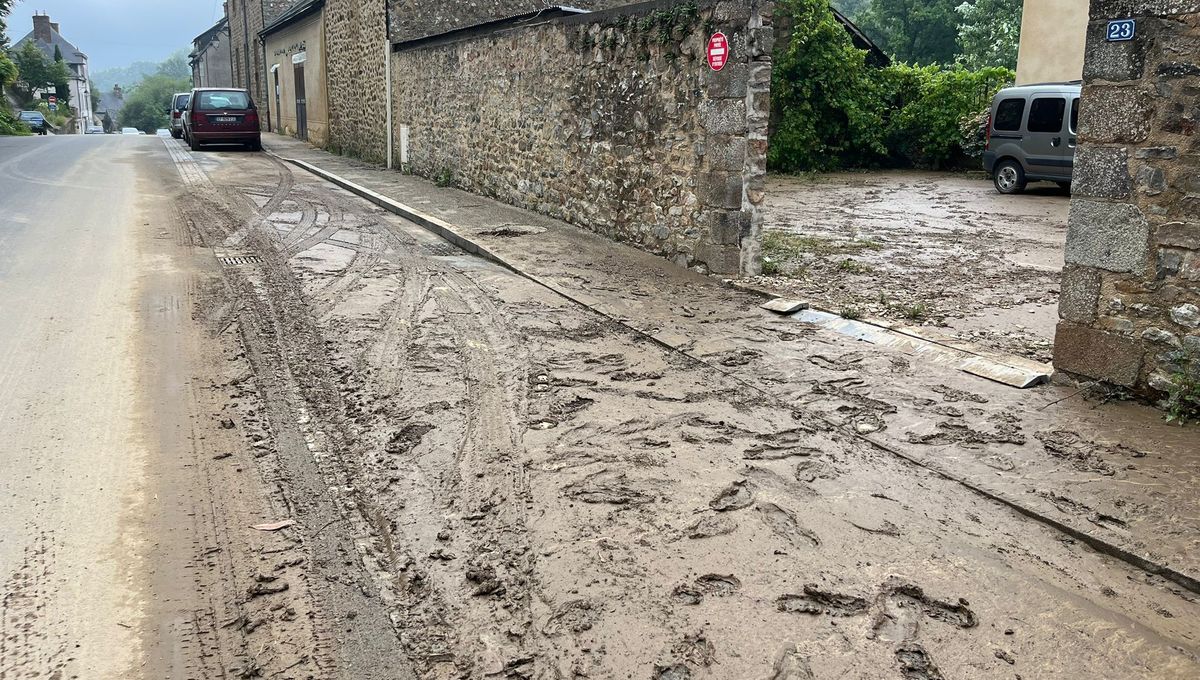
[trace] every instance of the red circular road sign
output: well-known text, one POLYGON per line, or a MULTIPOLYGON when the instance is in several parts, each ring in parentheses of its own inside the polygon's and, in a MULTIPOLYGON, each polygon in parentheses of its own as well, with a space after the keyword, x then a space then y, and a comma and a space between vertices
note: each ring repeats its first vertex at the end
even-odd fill
POLYGON ((707 51, 707 58, 709 66, 715 71, 721 71, 728 61, 729 57, 730 48, 727 37, 722 33, 718 32, 713 35, 708 42, 707 51))

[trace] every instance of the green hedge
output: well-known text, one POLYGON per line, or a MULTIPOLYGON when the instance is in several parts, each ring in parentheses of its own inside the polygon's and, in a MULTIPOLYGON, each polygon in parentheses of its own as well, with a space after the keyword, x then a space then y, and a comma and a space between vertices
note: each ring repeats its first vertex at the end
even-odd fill
POLYGON ((944 167, 963 157, 970 141, 963 138, 963 123, 985 109, 994 93, 1013 80, 1013 72, 1003 68, 970 70, 960 67, 894 65, 880 69, 866 64, 866 53, 855 48, 844 28, 834 19, 825 0, 780 0, 777 11, 789 13, 793 27, 792 40, 779 43, 774 57, 772 91, 772 127, 768 161, 772 170, 788 172, 886 166, 944 167))

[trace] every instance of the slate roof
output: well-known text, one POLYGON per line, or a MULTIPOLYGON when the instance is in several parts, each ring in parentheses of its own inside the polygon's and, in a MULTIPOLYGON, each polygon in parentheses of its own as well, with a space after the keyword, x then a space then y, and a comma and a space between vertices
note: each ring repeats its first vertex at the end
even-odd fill
POLYGON ((59 32, 51 31, 51 42, 48 43, 35 39, 34 31, 30 31, 27 35, 14 45, 13 50, 18 49, 26 42, 32 41, 43 53, 47 59, 53 59, 56 45, 62 54, 63 60, 69 64, 84 64, 88 61, 86 55, 78 48, 67 40, 59 32))

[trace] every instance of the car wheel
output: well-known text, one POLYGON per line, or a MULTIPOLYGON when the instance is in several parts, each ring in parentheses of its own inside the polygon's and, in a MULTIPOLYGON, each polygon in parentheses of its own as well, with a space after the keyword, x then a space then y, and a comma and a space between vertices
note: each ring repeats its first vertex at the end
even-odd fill
POLYGON ((1018 194, 1025 190, 1027 183, 1024 171, 1018 162, 1008 158, 996 166, 993 177, 995 187, 1000 194, 1018 194))
POLYGON ((256 152, 261 152, 263 149, 262 145, 261 140, 254 140, 247 145, 250 150, 256 152))
POLYGON ((178 139, 182 138, 182 132, 177 130, 172 130, 171 134, 173 138, 178 139))
POLYGON ((189 146, 192 151, 197 151, 201 150, 201 144, 193 137, 189 137, 188 142, 189 146))

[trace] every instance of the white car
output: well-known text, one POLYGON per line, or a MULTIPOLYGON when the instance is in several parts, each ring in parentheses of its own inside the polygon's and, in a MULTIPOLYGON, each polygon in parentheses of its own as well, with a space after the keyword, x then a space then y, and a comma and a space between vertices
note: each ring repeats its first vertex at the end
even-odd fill
POLYGON ((138 135, 142 134, 137 128, 131 127, 124 127, 121 131, 121 135, 138 135))
POLYGON ((156 135, 160 137, 170 137, 173 135, 170 129, 161 128, 156 130, 156 135))
POLYGON ((86 134, 104 134, 104 128, 101 126, 92 125, 87 127, 86 134))

